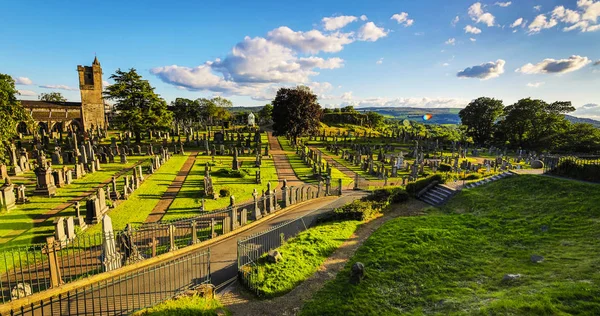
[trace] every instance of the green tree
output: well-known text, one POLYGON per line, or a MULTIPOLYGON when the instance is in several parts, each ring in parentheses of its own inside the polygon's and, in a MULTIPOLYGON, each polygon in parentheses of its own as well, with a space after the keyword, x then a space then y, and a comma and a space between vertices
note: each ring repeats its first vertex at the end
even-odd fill
POLYGON ((370 127, 375 128, 379 127, 379 126, 383 125, 384 121, 385 121, 385 117, 377 112, 370 111, 366 113, 366 115, 368 119, 368 123, 370 127))
POLYGON ((341 107, 341 112, 346 113, 357 113, 357 112, 354 107, 355 106, 346 106, 342 108, 341 107))
POLYGON ((118 113, 115 119, 117 127, 124 131, 128 130, 135 134, 137 144, 141 141, 141 136, 142 132, 156 130, 168 130, 171 126, 173 117, 173 113, 167 110, 167 103, 154 92, 154 89, 146 79, 145 81, 133 68, 126 72, 119 69, 110 77, 115 83, 107 87, 104 92, 105 98, 114 101, 118 113))
POLYGON ((555 102, 550 104, 540 100, 528 98, 520 100, 516 103, 505 108, 505 116, 503 120, 499 122, 498 126, 500 130, 499 134, 503 134, 512 147, 518 147, 539 150, 543 149, 550 150, 555 148, 559 145, 560 135, 565 132, 568 127, 564 114, 576 110, 569 102, 555 102))
POLYGON ((260 118, 264 121, 267 122, 271 121, 272 119, 273 106, 270 104, 266 104, 258 113, 260 118))
POLYGON ((479 145, 484 145, 489 143, 493 136, 496 120, 502 115, 504 107, 502 100, 498 100, 486 97, 481 97, 470 102, 467 107, 466 107, 459 112, 459 116, 463 125, 467 127, 466 131, 467 135, 472 137, 474 142, 479 145))
POLYGON ((298 137, 319 129, 322 112, 321 108, 317 101, 317 96, 307 87, 303 86, 299 86, 295 88, 280 88, 275 98, 272 102, 273 107, 273 111, 272 115, 274 123, 273 128, 278 135, 286 135, 292 138, 295 144, 298 137))
POLYGON ((562 142, 560 150, 566 152, 589 153, 596 153, 600 152, 600 129, 597 128, 590 124, 584 123, 578 123, 572 124, 568 123, 568 128, 561 134, 562 142))
POLYGON ((184 123, 189 125, 194 121, 201 121, 201 108, 199 100, 192 100, 184 98, 177 98, 171 102, 171 107, 173 114, 174 119, 178 122, 184 123))
POLYGON ((38 100, 49 102, 65 102, 68 100, 59 92, 50 92, 48 93, 41 93, 38 98, 40 99, 38 100))
MULTIPOLYGON (((16 98, 19 93, 15 86, 15 82, 11 76, 0 73, 0 141, 4 147, 9 146, 12 142, 13 139, 17 134, 16 126, 21 122, 25 122, 31 130, 33 125, 33 120, 28 112, 24 109, 16 98)), ((0 161, 7 163, 9 158, 5 150, 0 150, 0 161)))

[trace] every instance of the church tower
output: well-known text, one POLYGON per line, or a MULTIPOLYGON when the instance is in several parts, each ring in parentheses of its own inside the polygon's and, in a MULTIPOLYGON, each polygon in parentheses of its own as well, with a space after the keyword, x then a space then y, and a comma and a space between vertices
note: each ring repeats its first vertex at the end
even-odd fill
POLYGON ((96 56, 91 67, 78 65, 77 68, 79 74, 79 78, 81 97, 81 116, 84 130, 87 131, 91 129, 101 128, 105 128, 105 109, 102 94, 102 69, 96 56))

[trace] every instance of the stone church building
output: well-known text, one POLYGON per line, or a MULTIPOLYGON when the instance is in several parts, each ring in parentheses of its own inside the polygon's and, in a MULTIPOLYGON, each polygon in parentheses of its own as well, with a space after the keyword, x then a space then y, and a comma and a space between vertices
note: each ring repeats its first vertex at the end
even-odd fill
MULTIPOLYGON (((102 95, 102 68, 97 58, 95 58, 91 66, 84 66, 78 65, 77 69, 79 76, 79 85, 81 96, 81 102, 50 102, 34 100, 21 100, 22 106, 30 112, 39 130, 43 129, 46 133, 53 132, 65 132, 70 130, 83 132, 99 128, 106 128, 105 106, 102 95)), ((23 133, 27 133, 27 129, 24 123, 20 123, 17 127, 18 131, 23 133)))

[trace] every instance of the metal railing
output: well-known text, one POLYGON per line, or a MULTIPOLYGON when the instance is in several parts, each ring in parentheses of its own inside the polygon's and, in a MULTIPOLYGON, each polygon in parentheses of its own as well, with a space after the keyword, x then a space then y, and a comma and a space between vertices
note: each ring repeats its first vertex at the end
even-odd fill
POLYGON ((246 238, 238 240, 237 252, 238 270, 238 278, 248 289, 252 291, 258 296, 262 295, 258 285, 262 280, 263 272, 264 267, 261 266, 261 262, 267 259, 263 256, 271 251, 282 246, 286 240, 296 236, 299 233, 306 230, 315 224, 320 216, 333 210, 322 209, 304 215, 273 227, 269 229, 252 235, 246 238))
POLYGON ((600 157, 596 156, 584 156, 580 157, 568 156, 556 156, 552 157, 546 157, 544 160, 544 172, 550 174, 565 177, 586 181, 595 182, 600 182, 600 157))
POLYGON ((178 258, 153 266, 102 281, 33 303, 11 311, 4 315, 123 315, 130 314, 138 310, 152 306, 200 285, 210 283, 210 251, 207 250, 178 258))
MULTIPOLYGON (((315 198, 326 196, 326 188, 320 189, 312 184, 292 189, 279 190, 269 195, 258 197, 252 202, 238 204, 222 209, 203 213, 193 217, 171 221, 143 224, 135 228, 131 227, 113 234, 107 239, 114 238, 117 250, 123 259, 121 264, 125 265, 152 257, 217 237, 240 228, 262 217, 278 211, 284 207, 315 198)), ((3 303, 86 277, 108 271, 103 262, 103 242, 106 238, 102 233, 78 235, 72 239, 59 240, 49 237, 47 243, 8 249, 0 252, 0 298, 3 303)), ((340 191, 340 187, 329 189, 331 195, 337 195, 340 191)))

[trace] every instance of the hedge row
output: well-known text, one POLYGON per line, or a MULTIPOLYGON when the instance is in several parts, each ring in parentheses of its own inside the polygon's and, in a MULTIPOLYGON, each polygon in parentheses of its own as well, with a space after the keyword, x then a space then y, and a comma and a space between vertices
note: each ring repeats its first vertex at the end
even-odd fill
POLYGON ((377 189, 371 194, 335 210, 332 217, 337 220, 365 220, 379 213, 390 204, 406 202, 409 198, 408 193, 399 187, 391 187, 389 188, 377 189))
POLYGON ((412 196, 415 196, 422 190, 434 181, 438 181, 439 183, 443 183, 443 179, 441 175, 437 174, 425 178, 411 183, 409 183, 406 187, 406 192, 412 196))

